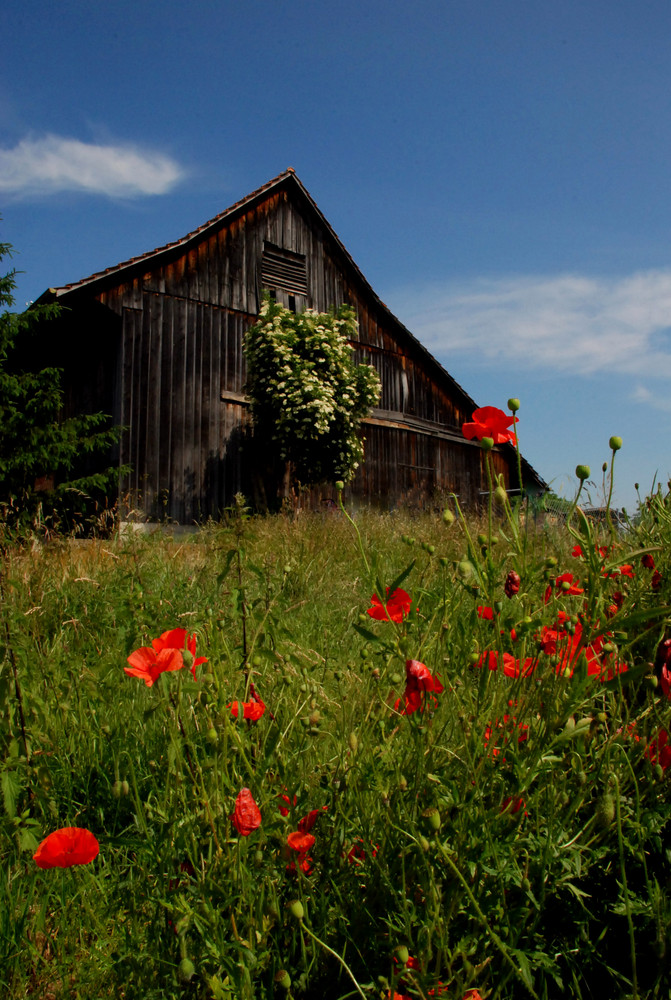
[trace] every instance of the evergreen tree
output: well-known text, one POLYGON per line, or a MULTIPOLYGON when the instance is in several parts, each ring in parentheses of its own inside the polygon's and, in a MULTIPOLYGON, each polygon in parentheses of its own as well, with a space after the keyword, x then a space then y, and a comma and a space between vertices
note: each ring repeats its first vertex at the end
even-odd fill
MULTIPOLYGON (((52 528, 71 528, 83 514, 87 502, 97 494, 101 496, 118 483, 119 467, 107 467, 111 447, 118 442, 120 429, 111 427, 109 416, 99 413, 62 418, 62 370, 56 367, 34 368, 24 362, 31 355, 26 347, 38 326, 59 316, 63 310, 56 304, 34 306, 20 314, 9 311, 14 302, 16 268, 0 277, 0 336, 0 522, 5 530, 26 529, 47 518, 52 528)), ((12 244, 0 243, 0 261, 12 256, 12 244)))

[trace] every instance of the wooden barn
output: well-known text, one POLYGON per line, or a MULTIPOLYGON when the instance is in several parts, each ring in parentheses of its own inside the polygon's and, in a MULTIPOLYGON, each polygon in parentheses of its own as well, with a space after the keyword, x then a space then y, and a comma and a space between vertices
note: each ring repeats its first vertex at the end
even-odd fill
MULTIPOLYGON (((355 308, 360 328, 354 357, 375 366, 383 384, 380 405, 365 422, 365 458, 351 485, 351 499, 389 507, 404 503, 422 506, 453 490, 465 504, 477 502, 486 488, 481 448, 461 435, 461 426, 478 406, 379 299, 295 173, 291 168, 181 239, 60 288, 50 288, 39 301, 56 301, 66 308, 47 336, 54 351, 49 361, 64 368, 65 413, 105 411, 124 428, 118 460, 133 469, 120 488, 125 506, 141 519, 166 517, 183 525, 219 514, 239 491, 249 498, 255 494, 255 453, 245 386, 243 333, 256 319, 264 289, 296 312, 308 307, 323 311, 346 302, 355 308)), ((511 492, 519 489, 515 453, 510 445, 494 449, 494 462, 511 492)), ((536 493, 546 486, 527 462, 522 463, 524 487, 536 493)), ((323 486, 321 500, 334 496, 332 486, 323 486)))

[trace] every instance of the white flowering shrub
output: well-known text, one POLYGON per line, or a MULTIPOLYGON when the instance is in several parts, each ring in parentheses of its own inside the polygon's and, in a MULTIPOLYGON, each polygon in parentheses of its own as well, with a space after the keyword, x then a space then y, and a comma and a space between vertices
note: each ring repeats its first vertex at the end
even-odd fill
POLYGON ((364 455, 359 424, 380 398, 380 380, 373 366, 354 363, 349 341, 357 337, 357 324, 353 308, 344 305, 335 313, 321 313, 311 310, 296 314, 266 296, 263 301, 258 320, 246 333, 244 343, 247 371, 246 393, 251 402, 255 431, 277 448, 279 459, 293 463, 296 477, 305 484, 350 479, 364 455))

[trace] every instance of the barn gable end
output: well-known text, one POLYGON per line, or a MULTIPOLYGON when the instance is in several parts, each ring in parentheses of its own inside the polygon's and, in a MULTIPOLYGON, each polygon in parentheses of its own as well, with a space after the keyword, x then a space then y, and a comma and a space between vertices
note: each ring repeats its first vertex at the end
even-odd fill
MULTIPOLYGON (((465 503, 477 500, 484 486, 481 448, 463 438, 460 429, 477 405, 377 297, 291 168, 183 239, 41 296, 69 306, 60 322, 58 364, 65 369, 67 408, 109 409, 115 422, 125 427, 118 458, 133 469, 120 490, 127 504, 143 518, 166 516, 182 524, 219 514, 239 491, 251 496, 259 482, 259 455, 255 452, 244 386, 243 333, 256 319, 265 287, 283 304, 298 311, 308 307, 323 311, 347 303, 355 308, 360 328, 354 357, 375 366, 383 383, 380 405, 365 423, 365 459, 352 484, 352 496, 387 506, 403 502, 426 502, 433 494, 454 491, 465 503), (93 344, 86 365, 82 362, 81 343, 93 344)), ((506 447, 494 451, 495 464, 510 489, 518 488, 514 451, 506 447)), ((538 490, 546 484, 523 462, 525 486, 538 490)))

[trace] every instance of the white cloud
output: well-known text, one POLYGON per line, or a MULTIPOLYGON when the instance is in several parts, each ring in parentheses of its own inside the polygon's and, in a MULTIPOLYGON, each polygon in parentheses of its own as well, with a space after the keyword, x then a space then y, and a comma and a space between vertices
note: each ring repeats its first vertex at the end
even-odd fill
POLYGON ((662 395, 656 394, 649 390, 648 387, 641 384, 637 384, 630 396, 631 400, 636 403, 641 403, 663 412, 671 413, 671 396, 666 392, 662 395))
POLYGON ((509 362, 527 368, 546 368, 569 374, 621 373, 641 377, 671 376, 671 271, 656 270, 618 278, 591 278, 572 275, 479 279, 460 286, 454 283, 441 287, 434 285, 402 291, 386 298, 394 312, 433 354, 442 357, 464 355, 495 365, 509 362))
POLYGON ((184 170, 172 159, 160 153, 129 145, 105 145, 88 143, 54 135, 47 135, 41 138, 26 138, 12 149, 0 149, 0 191, 15 195, 43 195, 63 191, 82 191, 120 197, 165 194, 184 176, 184 170))

